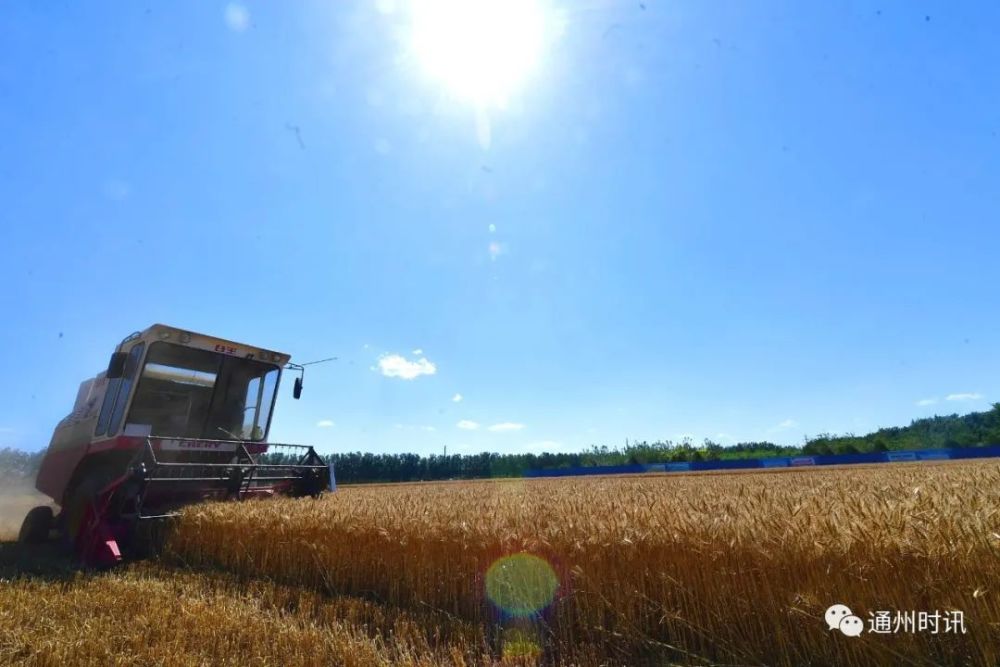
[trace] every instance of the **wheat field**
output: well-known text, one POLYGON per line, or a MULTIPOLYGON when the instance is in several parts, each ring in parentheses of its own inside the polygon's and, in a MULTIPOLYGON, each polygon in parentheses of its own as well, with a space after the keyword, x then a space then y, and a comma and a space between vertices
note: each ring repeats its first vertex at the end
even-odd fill
POLYGON ((275 585, 264 581, 242 581, 222 574, 192 573, 155 565, 136 565, 108 574, 92 576, 78 574, 62 581, 27 579, 0 582, 0 663, 40 666, 97 665, 275 665, 294 667, 315 665, 432 667, 438 665, 460 666, 491 661, 484 648, 481 631, 470 624, 427 614, 411 614, 347 596, 334 598, 293 587, 275 585), (427 627, 435 627, 435 634, 427 635, 427 627))
POLYGON ((169 554, 190 568, 217 568, 247 577, 261 577, 337 594, 362 595, 402 609, 431 609, 485 628, 493 653, 534 651, 545 661, 587 664, 866 664, 872 661, 917 664, 998 664, 1000 650, 1000 464, 979 463, 919 464, 761 473, 501 481, 348 488, 319 500, 280 500, 239 505, 219 504, 189 508, 170 540, 169 554), (833 603, 845 603, 862 619, 878 610, 962 610, 967 634, 919 633, 846 637, 823 624, 823 612, 833 603))
POLYGON ((613 665, 735 665, 1000 664, 1000 463, 981 461, 765 472, 462 482, 347 487, 318 500, 280 499, 189 507, 174 527, 159 561, 133 564, 108 574, 78 573, 59 579, 23 575, 14 580, 0 567, 0 640, 0 664, 33 664, 485 665, 490 664, 613 665), (915 632, 848 637, 826 626, 823 612, 833 603, 844 603, 863 619, 878 610, 963 611, 966 634, 915 632))

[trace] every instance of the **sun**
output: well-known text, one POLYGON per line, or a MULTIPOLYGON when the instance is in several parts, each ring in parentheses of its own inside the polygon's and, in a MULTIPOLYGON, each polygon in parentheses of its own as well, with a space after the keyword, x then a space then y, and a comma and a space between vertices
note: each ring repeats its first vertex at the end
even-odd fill
POLYGON ((481 109, 506 106, 508 100, 538 68, 546 34, 546 15, 537 0, 411 0, 410 49, 426 75, 442 84, 451 94, 473 104, 481 109))

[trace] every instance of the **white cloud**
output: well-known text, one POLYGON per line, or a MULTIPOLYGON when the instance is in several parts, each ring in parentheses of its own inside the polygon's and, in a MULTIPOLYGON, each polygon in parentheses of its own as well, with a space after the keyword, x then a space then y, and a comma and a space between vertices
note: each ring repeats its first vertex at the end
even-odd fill
POLYGON ((480 428, 480 424, 474 421, 468 420, 460 420, 456 425, 459 429, 468 430, 476 430, 480 428))
POLYGON ((335 422, 329 419, 325 419, 317 422, 316 426, 322 428, 329 428, 335 426, 335 422))
POLYGON ((396 377, 407 380, 412 380, 422 375, 432 375, 436 373, 436 366, 425 358, 414 361, 410 361, 400 355, 393 354, 381 357, 378 362, 378 366, 382 375, 386 377, 396 377))
POLYGON ((237 32, 243 32, 250 24, 249 13, 245 6, 237 3, 229 3, 225 9, 225 21, 230 30, 237 32))
POLYGON ((463 400, 463 396, 459 393, 457 393, 451 398, 452 402, 460 402, 463 400))
POLYGON ((420 347, 416 349, 412 350, 412 354, 419 356, 423 355, 423 351, 420 347))
POLYGON ((520 423, 504 422, 495 424, 489 426, 487 430, 494 432, 501 432, 518 431, 524 429, 525 425, 520 423))
POLYGON ((773 432, 782 431, 794 428, 798 426, 797 422, 791 419, 786 419, 770 429, 769 428, 769 432, 773 432))
POLYGON ((724 433, 718 433, 714 436, 717 440, 721 440, 730 441, 735 440, 734 436, 730 434, 722 432, 724 433))
POLYGON ((922 399, 916 402, 916 406, 927 406, 935 404, 938 400, 935 398, 925 398, 927 399, 922 399))
POLYGON ((955 393, 947 395, 945 400, 952 401, 973 401, 982 399, 984 397, 978 393, 955 393))

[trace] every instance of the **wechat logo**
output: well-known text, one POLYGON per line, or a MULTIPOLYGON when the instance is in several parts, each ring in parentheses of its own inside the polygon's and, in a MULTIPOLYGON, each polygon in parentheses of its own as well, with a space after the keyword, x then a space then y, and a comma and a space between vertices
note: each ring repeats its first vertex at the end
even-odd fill
POLYGON ((845 635, 851 637, 857 637, 862 634, 864 627, 863 621, 858 616, 854 615, 848 607, 842 604, 834 604, 827 609, 825 613, 825 619, 830 630, 838 629, 845 635))

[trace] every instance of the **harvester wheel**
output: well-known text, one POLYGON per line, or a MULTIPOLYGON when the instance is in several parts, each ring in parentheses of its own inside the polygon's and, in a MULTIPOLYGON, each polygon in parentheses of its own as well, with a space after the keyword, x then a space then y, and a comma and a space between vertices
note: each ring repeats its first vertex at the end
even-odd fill
POLYGON ((53 512, 51 507, 45 506, 40 506, 32 509, 28 512, 23 522, 19 532, 18 541, 22 544, 39 544, 48 540, 49 532, 53 525, 53 512))
POLYGON ((98 493, 111 482, 115 475, 110 469, 99 468, 87 474, 75 487, 70 493, 66 504, 63 509, 62 524, 65 539, 71 548, 75 545, 82 522, 87 510, 95 500, 98 493))

